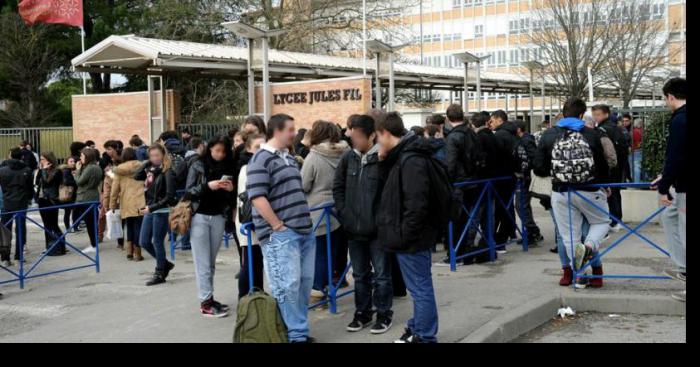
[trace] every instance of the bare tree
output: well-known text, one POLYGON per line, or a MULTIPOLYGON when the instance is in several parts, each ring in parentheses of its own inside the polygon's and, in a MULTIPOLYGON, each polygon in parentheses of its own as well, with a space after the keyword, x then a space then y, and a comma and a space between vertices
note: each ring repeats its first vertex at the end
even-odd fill
MULTIPOLYGON (((269 30, 278 29, 286 29, 286 33, 271 40, 271 47, 283 50, 316 53, 336 53, 340 51, 361 50, 362 32, 362 2, 355 0, 277 1, 266 0, 242 0, 242 8, 247 10, 240 18, 269 30)), ((382 33, 392 41, 398 43, 407 42, 413 34, 409 32, 401 32, 405 25, 401 15, 405 9, 417 4, 419 0, 393 0, 389 1, 367 1, 368 38, 383 38, 382 33)))
MULTIPOLYGON (((585 97, 589 81, 588 76, 588 68, 590 67, 594 75, 599 75, 608 65, 621 39, 615 32, 616 28, 609 25, 607 18, 609 11, 618 7, 620 0, 541 0, 541 7, 533 10, 535 24, 529 38, 531 42, 541 50, 544 61, 548 64, 547 71, 550 76, 568 92, 569 96, 581 98, 585 97)), ((605 78, 594 78, 594 87, 599 86, 608 82, 605 78)))
POLYGON ((615 34, 619 39, 608 61, 605 71, 608 80, 620 90, 621 98, 625 108, 629 107, 630 103, 635 97, 639 89, 647 87, 654 74, 669 74, 663 67, 682 49, 669 47, 670 36, 662 19, 662 14, 653 12, 654 2, 649 0, 639 0, 628 3, 612 12, 608 23, 616 30, 615 34))

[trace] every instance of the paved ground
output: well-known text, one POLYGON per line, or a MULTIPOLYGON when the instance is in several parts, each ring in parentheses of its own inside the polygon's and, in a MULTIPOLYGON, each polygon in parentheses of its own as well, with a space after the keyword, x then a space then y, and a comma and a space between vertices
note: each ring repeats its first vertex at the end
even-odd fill
MULTIPOLYGON (((102 273, 87 269, 28 281, 26 289, 21 291, 16 284, 0 286, 0 292, 6 295, 0 303, 0 342, 48 342, 55 341, 80 342, 229 342, 233 335, 234 317, 215 320, 204 319, 199 315, 192 261, 189 253, 179 253, 175 269, 167 284, 152 288, 143 286, 154 266, 152 259, 139 263, 127 262, 112 241, 102 245, 102 273)), ((557 286, 560 270, 557 256, 549 252, 552 231, 548 213, 536 209, 536 216, 548 240, 544 246, 525 253, 514 246, 494 264, 461 267, 454 273, 442 267, 433 267, 440 319, 440 342, 454 342, 462 339, 496 316, 541 296, 573 292, 557 286)), ((403 325, 412 312, 411 298, 395 300, 395 325, 387 335, 374 336, 364 332, 351 334, 344 331, 345 325, 351 321, 353 306, 351 296, 340 300, 338 315, 331 315, 326 310, 311 311, 312 333, 320 342, 390 342, 401 334, 403 325)), ((611 253, 605 260, 607 273, 657 275, 671 263, 640 240, 632 238, 611 253)), ((577 291, 640 295, 646 294, 665 295, 683 288, 682 284, 671 281, 609 280, 604 289, 577 291)), ((237 284, 234 275, 238 269, 237 252, 234 248, 222 251, 215 286, 218 300, 236 306, 237 284)), ((65 257, 47 260, 36 271, 43 271, 86 262, 79 254, 73 253, 65 257)), ((42 233, 31 229, 29 261, 36 259, 43 246, 42 233)), ((661 329, 660 341, 676 341, 678 336, 663 333, 667 320, 663 322, 645 322, 650 335, 661 329)), ((663 244, 662 227, 652 226, 644 232, 652 240, 663 244)), ((86 234, 70 236, 82 249, 87 243, 86 234)), ((629 330, 630 338, 614 338, 618 341, 634 340, 637 330, 629 330)), ((10 279, 0 268, 0 281, 10 279)), ((680 325, 678 320, 673 320, 674 327, 680 325)), ((590 325, 591 330, 598 330, 596 325, 590 325)), ((435 260, 443 256, 436 253, 435 260)))
POLYGON ((574 340, 578 343, 617 343, 623 341, 629 343, 686 343, 686 317, 650 315, 624 315, 610 314, 584 313, 573 318, 565 319, 558 318, 513 341, 519 343, 557 343, 574 340))

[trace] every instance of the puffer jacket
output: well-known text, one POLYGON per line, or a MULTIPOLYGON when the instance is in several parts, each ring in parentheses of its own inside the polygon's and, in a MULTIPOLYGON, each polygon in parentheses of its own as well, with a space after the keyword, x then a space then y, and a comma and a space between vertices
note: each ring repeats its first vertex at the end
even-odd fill
POLYGON ((500 176, 509 176, 520 170, 519 163, 516 152, 518 143, 517 132, 517 126, 511 121, 506 121, 495 130, 494 134, 499 143, 499 162, 501 163, 496 166, 496 174, 500 176))
POLYGON ((375 214, 379 201, 381 192, 379 178, 379 163, 378 154, 379 146, 376 145, 363 155, 357 150, 349 151, 343 155, 336 170, 333 186, 333 197, 336 209, 343 224, 345 230, 352 238, 367 239, 375 238, 377 231, 375 214))
POLYGON ((137 181, 134 177, 143 164, 141 162, 134 160, 122 164, 114 168, 113 172, 114 176, 112 183, 109 201, 109 208, 120 208, 120 215, 122 219, 141 216, 139 210, 146 206, 144 191, 144 185, 142 181, 137 181))
POLYGON ((377 223, 379 243, 383 245, 386 250, 392 252, 413 253, 430 249, 435 243, 435 239, 442 230, 439 226, 437 215, 430 215, 437 210, 438 204, 436 200, 431 200, 430 185, 430 180, 427 174, 432 154, 429 142, 425 139, 410 133, 403 137, 399 144, 390 151, 386 159, 381 162, 382 167, 381 171, 386 173, 380 202, 377 212, 377 223))
MULTIPOLYGON (((309 207, 312 208, 329 203, 333 204, 333 182, 335 173, 342 156, 351 149, 345 141, 341 141, 338 143, 325 142, 312 147, 308 156, 304 159, 304 163, 301 169, 302 187, 306 196, 309 207)), ((323 214, 323 210, 319 210, 311 212, 311 218, 314 224, 318 222, 323 214)), ((318 226, 316 232, 316 236, 322 236, 326 234, 326 228, 325 223, 318 226)), ((340 223, 331 215, 331 231, 334 231, 340 227, 340 223)))

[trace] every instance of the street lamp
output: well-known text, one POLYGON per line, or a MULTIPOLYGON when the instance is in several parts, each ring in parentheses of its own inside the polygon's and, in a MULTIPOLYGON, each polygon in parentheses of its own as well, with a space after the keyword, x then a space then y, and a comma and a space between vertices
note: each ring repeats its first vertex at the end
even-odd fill
POLYGON ((481 111, 482 96, 481 89, 481 64, 491 56, 488 55, 481 57, 468 52, 459 53, 453 54, 454 57, 464 64, 464 78, 463 107, 465 113, 469 113, 468 86, 468 71, 470 63, 474 63, 477 65, 476 78, 476 90, 477 110, 481 111))
POLYGON ((544 71, 546 66, 542 63, 536 60, 524 62, 523 64, 530 72, 530 110, 531 128, 534 116, 534 74, 536 70, 540 70, 542 77, 542 83, 541 87, 542 97, 542 106, 541 110, 542 114, 542 121, 543 123, 545 118, 545 114, 546 94, 545 75, 544 71))
POLYGON ((394 60, 395 53, 409 44, 405 44, 397 46, 392 46, 382 41, 375 39, 366 42, 367 50, 376 54, 377 62, 375 77, 376 75, 376 92, 377 108, 381 108, 382 93, 381 92, 381 74, 383 73, 382 66, 382 57, 387 57, 388 70, 386 70, 389 80, 389 95, 387 107, 388 112, 394 112, 395 101, 394 60))
POLYGON ((270 91, 269 70, 269 62, 268 55, 270 38, 279 36, 286 32, 285 30, 277 30, 265 31, 246 23, 237 21, 221 23, 221 25, 239 37, 248 39, 248 108, 250 116, 255 114, 255 69, 261 68, 263 79, 263 117, 265 121, 269 120, 271 113, 271 107, 270 103, 271 99, 270 91), (260 41, 261 45, 261 60, 257 60, 254 50, 256 41, 260 41), (256 61, 260 61, 262 65, 258 66, 256 61))

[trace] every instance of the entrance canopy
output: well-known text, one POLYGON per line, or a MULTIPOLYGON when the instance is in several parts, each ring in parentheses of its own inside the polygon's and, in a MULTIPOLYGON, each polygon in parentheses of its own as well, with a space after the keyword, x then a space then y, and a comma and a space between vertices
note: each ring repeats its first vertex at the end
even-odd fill
MULTIPOLYGON (((72 64, 76 71, 84 72, 174 76, 181 75, 246 80, 248 49, 244 47, 143 38, 131 35, 109 37, 73 59, 72 64)), ((361 59, 281 51, 269 50, 270 81, 277 82, 344 77, 362 75, 362 63, 361 59)), ((464 86, 464 68, 446 68, 400 63, 394 66, 396 88, 422 88, 436 90, 463 91, 464 86)), ((482 91, 503 93, 526 94, 530 92, 529 75, 517 75, 484 71, 481 76, 482 91)), ((565 94, 553 80, 547 79, 545 86, 547 95, 565 94)), ((597 88, 596 93, 600 96, 618 98, 620 93, 614 88, 597 88)), ((368 73, 375 73, 376 63, 368 62, 368 73)), ((475 89, 475 79, 469 78, 470 89, 475 89)), ((536 83, 535 90, 541 92, 541 83, 536 83)), ((647 98, 651 96, 643 93, 638 98, 647 98)), ((389 80, 382 80, 388 85, 389 80)))

